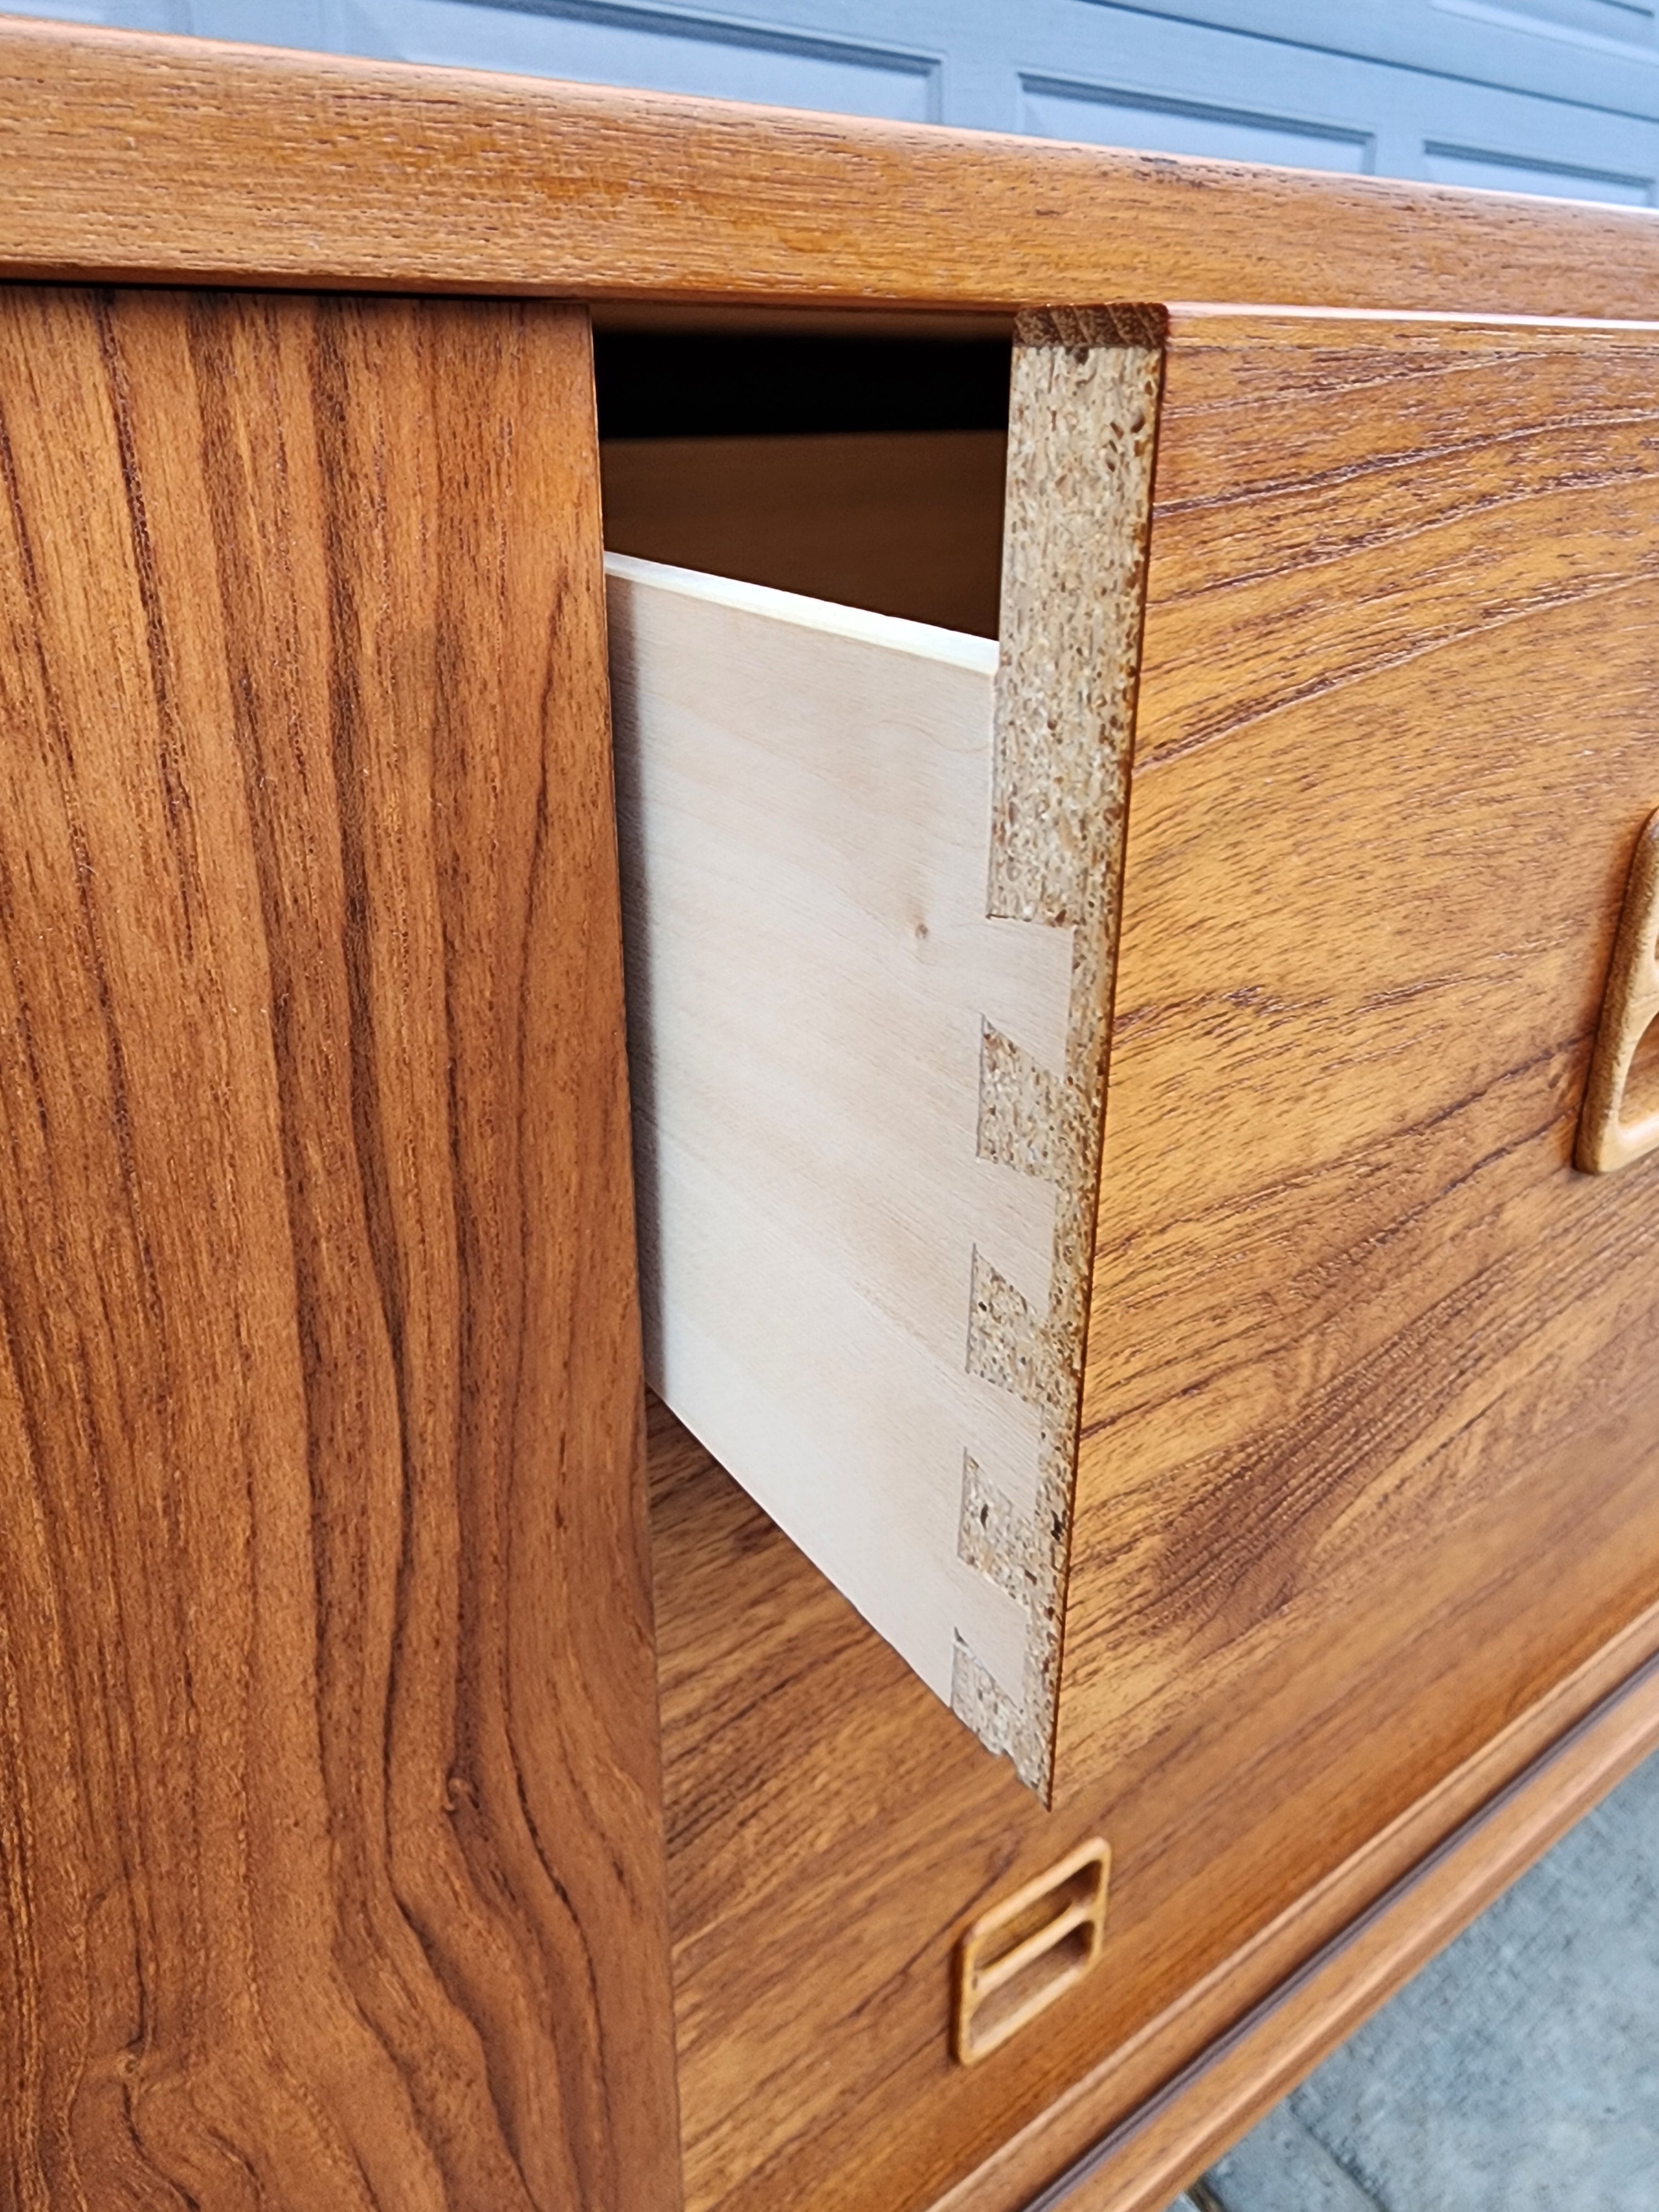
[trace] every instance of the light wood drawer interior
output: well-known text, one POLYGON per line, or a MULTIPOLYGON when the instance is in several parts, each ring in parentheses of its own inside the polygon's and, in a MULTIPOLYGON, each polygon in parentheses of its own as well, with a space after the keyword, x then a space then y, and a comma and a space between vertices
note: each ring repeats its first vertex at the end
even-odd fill
MULTIPOLYGON (((965 1466, 983 1491, 1035 1509, 1040 1438, 1036 1411, 998 1376, 971 1324, 976 1295, 1047 1311, 1055 1210, 1054 1184, 982 1156, 981 1091, 988 1037, 1008 1038, 1046 1068, 1063 1066, 1070 977, 1065 934, 984 915, 995 647, 990 641, 612 556, 608 564, 631 963, 632 1046, 645 1307, 652 1379, 665 1398, 945 1699, 961 1644, 1017 1686, 1025 1655, 1022 1597, 961 1556, 965 1466)), ((981 1530, 984 1556, 994 1559, 1001 1525, 981 1530)))

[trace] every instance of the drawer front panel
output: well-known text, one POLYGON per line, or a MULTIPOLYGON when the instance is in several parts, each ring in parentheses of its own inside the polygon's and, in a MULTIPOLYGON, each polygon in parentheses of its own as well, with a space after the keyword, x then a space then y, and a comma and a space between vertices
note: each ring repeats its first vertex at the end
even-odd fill
POLYGON ((1659 1169, 1586 1177, 1571 1163, 1589 1048, 1633 841, 1659 799, 1659 338, 1646 331, 1194 315, 1176 319, 1166 368, 1060 1718, 1061 1775, 1074 1778, 1195 1729, 1232 1743, 1243 1774, 1290 1729, 1330 1812, 1316 1850, 1335 1861, 1659 1592, 1659 1398, 1652 1377, 1659 1169))

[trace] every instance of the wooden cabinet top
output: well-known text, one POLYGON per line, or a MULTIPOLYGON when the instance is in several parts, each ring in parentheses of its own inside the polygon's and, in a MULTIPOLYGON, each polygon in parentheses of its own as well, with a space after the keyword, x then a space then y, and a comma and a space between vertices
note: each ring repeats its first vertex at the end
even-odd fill
POLYGON ((1651 211, 1156 155, 454 70, 293 53, 10 18, 0 28, 0 275, 185 281, 845 307, 970 307, 1005 313, 1022 304, 1197 300, 1480 314, 1640 319, 1659 313, 1659 216, 1651 211))

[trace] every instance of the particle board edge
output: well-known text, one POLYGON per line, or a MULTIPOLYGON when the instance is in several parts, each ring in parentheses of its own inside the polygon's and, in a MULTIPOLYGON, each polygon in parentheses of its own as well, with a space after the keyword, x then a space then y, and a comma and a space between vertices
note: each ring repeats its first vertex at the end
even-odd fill
MULTIPOLYGON (((1038 1106, 1018 1073, 1024 1121, 1042 1133, 1023 1166, 1053 1181, 1058 1198, 1041 1370, 1041 1461, 1036 1507, 1023 1538, 1029 1621, 1025 1676, 1018 1707, 988 1697, 985 1671, 963 1647, 952 1708, 1045 1799, 1052 1794, 1062 1636, 1094 1243, 1122 855, 1138 680, 1165 319, 1156 307, 1029 311, 1017 322, 1011 395, 988 912, 1073 932, 1070 997, 1063 1080, 1038 1106)), ((1012 1085, 1004 1066, 988 1057, 981 1079, 982 1119, 1012 1085)))

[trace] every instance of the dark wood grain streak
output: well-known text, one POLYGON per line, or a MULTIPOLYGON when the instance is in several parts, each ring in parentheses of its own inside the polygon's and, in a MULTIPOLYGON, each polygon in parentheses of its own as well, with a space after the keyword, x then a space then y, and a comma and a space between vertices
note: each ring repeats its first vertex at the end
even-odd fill
POLYGON ((23 2212, 101 2205, 653 2211, 678 2202, 649 1616, 639 1486, 638 1376, 591 384, 582 317, 555 307, 22 289, 0 294, 0 2196, 23 2212))

